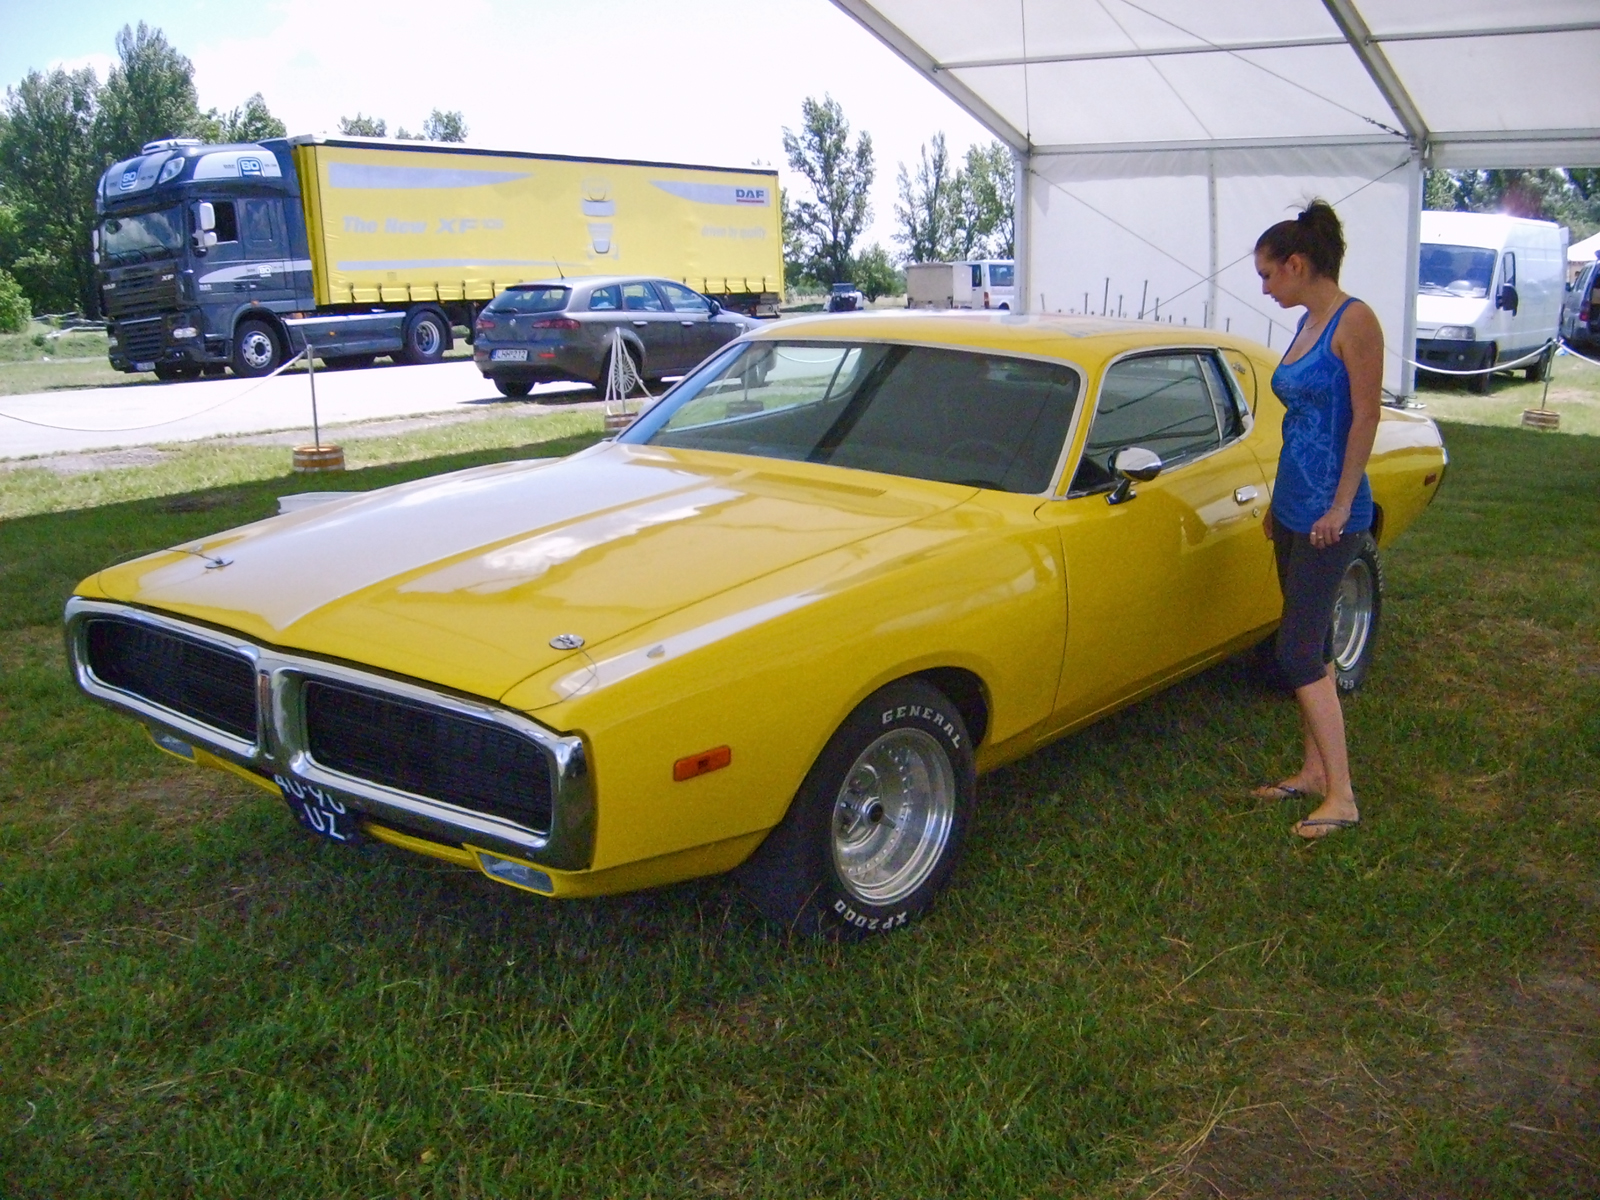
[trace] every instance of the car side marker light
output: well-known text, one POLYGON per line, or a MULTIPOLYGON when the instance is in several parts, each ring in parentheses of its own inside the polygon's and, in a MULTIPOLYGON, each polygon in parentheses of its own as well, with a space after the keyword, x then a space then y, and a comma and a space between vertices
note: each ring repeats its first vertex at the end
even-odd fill
POLYGON ((493 854, 468 846, 476 857, 480 869, 489 877, 514 887, 547 895, 552 894, 554 889, 549 875, 526 863, 493 854))
POLYGON ((729 766, 731 762, 731 747, 723 745, 676 761, 673 768, 673 777, 675 781, 685 781, 729 766))

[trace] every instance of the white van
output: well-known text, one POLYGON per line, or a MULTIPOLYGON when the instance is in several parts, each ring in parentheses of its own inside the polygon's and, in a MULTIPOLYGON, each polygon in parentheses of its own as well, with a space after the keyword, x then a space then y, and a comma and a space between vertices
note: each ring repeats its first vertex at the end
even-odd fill
POLYGON ((1015 306, 1015 264, 1013 260, 981 260, 968 262, 911 264, 906 268, 908 308, 943 308, 1012 310, 1015 306))
MULTIPOLYGON (((1492 214, 1428 211, 1421 212, 1419 282, 1416 305, 1417 361, 1420 367, 1459 371, 1479 369, 1514 361, 1547 346, 1545 355, 1525 365, 1528 380, 1542 379, 1553 357, 1552 340, 1559 334, 1565 291, 1567 230, 1553 223, 1492 214)), ((1466 377, 1472 390, 1489 393, 1491 374, 1466 377)))

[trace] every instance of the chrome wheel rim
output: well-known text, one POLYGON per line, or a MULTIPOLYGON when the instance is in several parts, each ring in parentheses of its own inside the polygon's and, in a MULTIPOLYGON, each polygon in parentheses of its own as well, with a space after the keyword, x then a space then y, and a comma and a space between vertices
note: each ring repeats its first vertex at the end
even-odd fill
POLYGON ((270 366, 274 355, 274 348, 271 338, 263 332, 253 330, 242 339, 240 350, 241 356, 248 367, 258 370, 270 366))
POLYGON ((1364 654, 1371 634, 1374 592, 1374 579, 1371 566, 1365 559, 1357 557, 1347 568, 1336 597, 1332 622, 1334 657, 1337 668, 1344 673, 1352 670, 1364 654))
POLYGON ((951 835, 956 803, 955 772, 941 743, 919 729, 899 729, 878 737, 853 763, 837 795, 832 815, 831 838, 833 861, 840 880, 857 899, 873 905, 891 905, 907 899, 927 880, 942 858, 951 835))
POLYGON ((420 356, 431 357, 438 351, 442 342, 442 336, 437 326, 432 320, 420 320, 413 326, 412 337, 413 348, 420 356))

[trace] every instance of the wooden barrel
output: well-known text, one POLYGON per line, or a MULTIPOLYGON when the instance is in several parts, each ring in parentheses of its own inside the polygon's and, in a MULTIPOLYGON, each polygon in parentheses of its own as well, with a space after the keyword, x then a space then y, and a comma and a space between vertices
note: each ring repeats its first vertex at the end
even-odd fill
POLYGON ((345 459, 342 445, 308 445, 294 447, 292 468, 295 473, 320 473, 345 470, 345 459))
POLYGON ((1530 409, 1523 412, 1521 422, 1526 427, 1543 430, 1558 430, 1560 418, 1559 413, 1552 410, 1542 409, 1530 409))
POLYGON ((634 421, 638 414, 625 412, 618 413, 606 412, 604 416, 604 428, 607 433, 615 433, 627 429, 634 421))

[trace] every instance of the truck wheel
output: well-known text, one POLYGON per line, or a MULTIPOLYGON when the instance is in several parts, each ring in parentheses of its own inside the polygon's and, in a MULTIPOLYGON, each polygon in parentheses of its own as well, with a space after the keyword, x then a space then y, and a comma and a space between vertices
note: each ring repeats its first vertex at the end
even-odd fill
MULTIPOLYGON (((1493 374, 1491 370, 1484 369, 1484 373, 1468 377, 1468 387, 1474 393, 1480 395, 1487 395, 1491 394, 1493 374)), ((1497 358, 1497 348, 1491 344, 1481 366, 1485 368, 1492 368, 1497 358)))
POLYGON ((281 347, 273 327, 265 322, 253 319, 242 322, 237 328, 231 366, 235 374, 242 377, 259 377, 267 375, 277 368, 282 359, 281 347))
POLYGON ((532 381, 498 378, 493 381, 501 394, 509 398, 517 398, 526 397, 531 392, 533 385, 532 381))
POLYGON ((448 341, 448 332, 443 320, 436 312, 423 311, 413 315, 406 324, 401 359, 408 364, 419 365, 437 362, 441 359, 448 341))
POLYGON ((1377 641, 1382 608, 1384 577, 1376 544, 1369 533, 1361 535, 1361 547, 1347 569, 1336 596, 1332 622, 1333 653, 1337 687, 1341 693, 1353 692, 1362 685, 1368 672, 1377 641))
POLYGON ((926 911, 949 878, 959 858, 975 804, 974 758, 968 731, 958 710, 944 694, 919 678, 890 683, 863 702, 837 730, 806 777, 784 818, 737 873, 741 885, 764 914, 792 931, 852 940, 902 927, 926 911))

